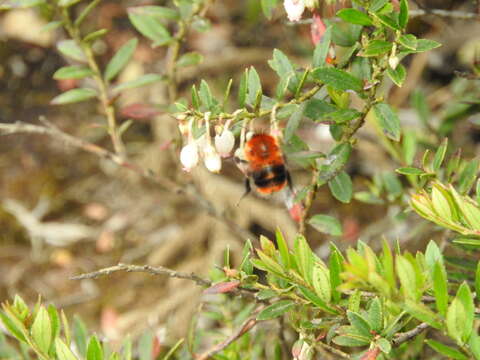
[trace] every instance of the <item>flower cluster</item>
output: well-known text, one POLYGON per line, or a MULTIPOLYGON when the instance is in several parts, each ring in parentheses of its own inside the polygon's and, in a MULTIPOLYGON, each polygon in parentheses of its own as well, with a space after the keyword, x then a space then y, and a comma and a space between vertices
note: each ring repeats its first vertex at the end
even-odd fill
POLYGON ((205 115, 205 125, 206 133, 195 140, 192 132, 193 122, 192 118, 187 124, 180 125, 180 129, 182 133, 187 139, 187 144, 181 149, 180 158, 183 168, 187 172, 197 166, 201 158, 203 158, 204 165, 210 172, 218 173, 221 169, 222 163, 221 159, 230 155, 235 143, 235 138, 233 134, 229 129, 229 123, 216 127, 215 132, 216 134, 212 143, 210 129, 209 114, 205 115))

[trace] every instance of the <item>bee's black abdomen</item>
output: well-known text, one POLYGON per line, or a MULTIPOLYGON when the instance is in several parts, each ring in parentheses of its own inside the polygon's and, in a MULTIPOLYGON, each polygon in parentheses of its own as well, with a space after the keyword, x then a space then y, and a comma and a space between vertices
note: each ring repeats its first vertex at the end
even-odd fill
POLYGON ((285 184, 287 180, 288 175, 285 166, 281 165, 269 165, 260 170, 253 172, 252 175, 253 180, 257 188, 263 189, 267 189, 273 187, 277 187, 285 184))

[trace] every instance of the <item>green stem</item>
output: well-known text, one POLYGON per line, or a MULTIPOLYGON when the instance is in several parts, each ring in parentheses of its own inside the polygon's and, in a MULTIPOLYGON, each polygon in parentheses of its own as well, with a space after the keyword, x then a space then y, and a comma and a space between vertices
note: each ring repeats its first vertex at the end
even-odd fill
POLYGON ((87 58, 88 65, 93 72, 93 78, 97 85, 99 93, 98 98, 104 110, 107 120, 107 128, 116 154, 124 158, 126 157, 126 151, 117 127, 115 109, 111 100, 108 94, 108 86, 102 75, 91 46, 83 41, 78 27, 72 22, 68 11, 65 7, 62 12, 66 29, 70 37, 81 47, 87 58))

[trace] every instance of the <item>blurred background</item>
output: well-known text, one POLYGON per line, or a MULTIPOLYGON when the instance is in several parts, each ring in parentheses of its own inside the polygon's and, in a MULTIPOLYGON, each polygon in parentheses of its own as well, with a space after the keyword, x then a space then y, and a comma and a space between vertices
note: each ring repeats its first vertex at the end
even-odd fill
MULTIPOLYGON (((246 231, 255 237, 262 234, 271 238, 278 226, 291 242, 298 228, 279 197, 261 198, 252 193, 236 205, 244 192, 243 177, 231 160, 226 160, 219 176, 199 167, 188 175, 179 169, 175 119, 168 114, 167 86, 162 82, 124 92, 117 102, 120 123, 133 118, 133 123, 123 135, 129 155, 140 165, 181 184, 192 184, 195 192, 212 203, 219 214, 233 220, 243 232, 235 231, 210 215, 198 202, 149 183, 128 170, 44 136, 19 134, 0 135, 0 301, 11 299, 18 293, 31 303, 40 295, 46 301, 82 317, 88 325, 113 341, 129 333, 135 336, 150 328, 162 343, 186 334, 193 313, 198 310, 201 289, 192 282, 139 274, 118 273, 96 280, 71 281, 70 276, 123 262, 167 267, 207 277, 215 266, 222 266, 225 248, 230 247, 233 264, 240 257, 246 231)), ((480 118, 478 114, 478 84, 460 76, 456 72, 470 72, 480 53, 480 23, 477 18, 462 18, 428 14, 429 8, 478 14, 480 5, 474 1, 419 0, 410 2, 411 9, 428 12, 410 19, 408 31, 420 37, 436 40, 444 46, 433 51, 409 56, 403 60, 408 76, 401 89, 386 81, 382 89, 389 103, 398 109, 403 126, 418 135, 420 145, 428 149, 431 137, 448 136, 467 158, 477 155, 480 136, 480 118), (433 130, 424 129, 421 116, 427 118, 433 130)), ((95 101, 59 106, 49 105, 50 100, 61 92, 80 85, 74 80, 52 80, 53 73, 68 62, 56 50, 56 43, 67 36, 62 30, 40 31, 47 22, 33 9, 17 9, 0 13, 0 123, 20 121, 38 124, 38 116, 45 116, 63 131, 107 148, 112 146, 103 126, 104 118, 95 101)), ((309 65, 313 49, 309 23, 290 24, 281 6, 276 9, 270 21, 263 16, 259 0, 214 1, 206 14, 207 21, 195 25, 182 46, 182 51, 197 51, 204 56, 203 64, 179 70, 178 96, 189 99, 190 86, 206 78, 215 94, 221 95, 231 77, 234 94, 245 67, 256 66, 266 93, 274 94, 277 77, 267 65, 274 48, 279 48, 301 67, 309 65)), ((326 186, 322 187, 314 203, 312 212, 330 214, 341 220, 345 234, 334 238, 307 228, 308 243, 322 256, 327 255, 329 240, 343 249, 360 239, 377 248, 383 235, 391 239, 401 239, 403 247, 415 250, 437 235, 417 217, 404 211, 404 202, 390 194, 401 191, 401 182, 397 178, 389 182, 392 191, 369 202, 359 195, 349 204, 343 204, 332 198, 326 186)), ((87 20, 85 27, 110 29, 109 33, 93 45, 100 63, 104 65, 121 45, 138 34, 129 23, 125 8, 144 4, 169 5, 163 1, 118 1, 103 1, 87 20)), ((360 131, 357 146, 348 166, 356 192, 365 191, 370 183, 391 177, 396 167, 386 149, 376 142, 374 131, 368 125, 360 131)), ((161 73, 165 66, 165 48, 152 48, 143 37, 131 62, 121 73, 119 81, 127 81, 145 73, 161 73)), ((300 137, 326 153, 333 143, 326 126, 305 122, 300 129, 300 137)), ((295 188, 300 189, 309 183, 309 174, 292 161, 288 161, 295 188)), ((335 13, 334 7, 326 7, 322 13, 325 18, 335 13)))

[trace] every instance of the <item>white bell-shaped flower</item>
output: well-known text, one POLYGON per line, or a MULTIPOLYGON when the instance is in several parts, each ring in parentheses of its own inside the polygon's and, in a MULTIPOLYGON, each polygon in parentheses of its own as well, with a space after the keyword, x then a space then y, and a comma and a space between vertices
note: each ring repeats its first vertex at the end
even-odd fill
POLYGON ((395 56, 390 56, 388 61, 390 66, 394 71, 398 65, 400 60, 399 59, 398 57, 394 55, 395 56))
POLYGON ((204 162, 205 166, 208 170, 212 172, 217 173, 220 171, 222 163, 220 155, 217 152, 213 146, 209 145, 207 145, 204 149, 203 153, 204 157, 204 162))
POLYGON ((197 142, 192 141, 183 147, 180 153, 180 160, 183 166, 183 169, 188 172, 198 164, 199 158, 198 147, 196 143, 197 142))
POLYGON ((214 139, 215 147, 217 151, 222 157, 226 157, 229 156, 234 146, 235 142, 235 138, 232 132, 229 130, 225 128, 221 134, 219 135, 217 134, 214 139))
POLYGON ((286 11, 289 20, 292 21, 299 21, 305 9, 305 4, 304 0, 284 0, 284 7, 286 11))

